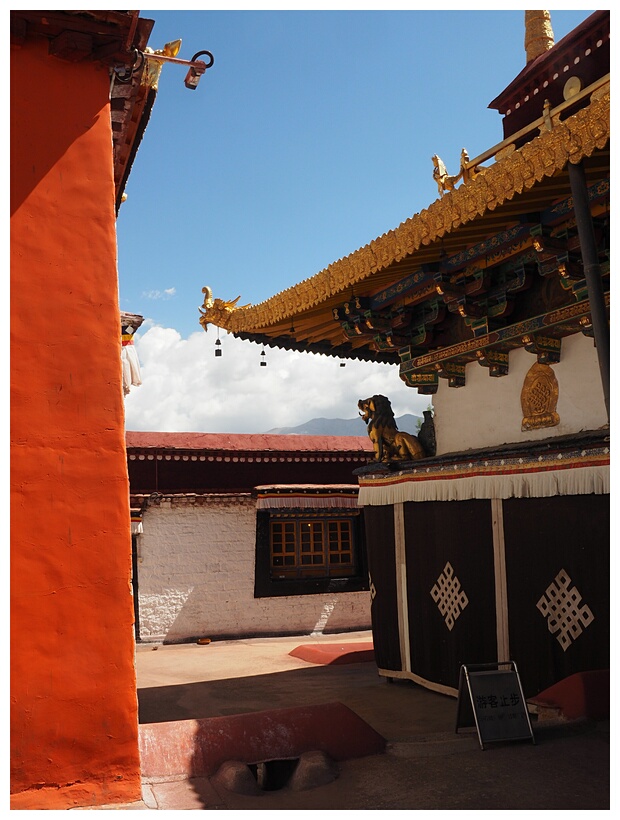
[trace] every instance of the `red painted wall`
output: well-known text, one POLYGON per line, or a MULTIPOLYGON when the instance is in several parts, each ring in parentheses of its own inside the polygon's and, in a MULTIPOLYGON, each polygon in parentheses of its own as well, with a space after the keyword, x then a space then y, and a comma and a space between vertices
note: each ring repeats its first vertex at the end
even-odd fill
POLYGON ((131 544, 120 356, 120 335, 108 70, 91 62, 70 63, 47 56, 47 42, 34 41, 11 51, 11 779, 12 809, 51 809, 138 800, 140 789, 132 599, 130 590, 131 544))

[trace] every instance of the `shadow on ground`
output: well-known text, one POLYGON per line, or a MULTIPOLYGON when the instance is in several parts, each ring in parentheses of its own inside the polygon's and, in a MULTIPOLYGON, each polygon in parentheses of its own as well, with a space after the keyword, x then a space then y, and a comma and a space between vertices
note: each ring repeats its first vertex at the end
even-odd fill
POLYGON ((386 753, 338 762, 338 777, 333 782, 301 792, 286 786, 278 790, 239 794, 222 787, 214 778, 196 777, 182 783, 156 785, 155 790, 161 808, 229 809, 236 810, 452 810, 608 810, 610 806, 609 783, 609 731, 599 725, 584 722, 578 726, 542 728, 536 732, 538 743, 523 742, 497 745, 481 752, 475 735, 437 735, 416 741, 391 744, 386 753))
POLYGON ((298 706, 306 706, 338 701, 346 705, 385 737, 394 740, 438 731, 449 732, 455 729, 456 699, 429 691, 409 681, 391 681, 379 676, 374 662, 344 665, 313 667, 256 676, 143 688, 138 690, 139 720, 142 724, 220 716, 298 706))
POLYGON ((580 721, 568 724, 533 723, 535 742, 527 741, 493 744, 481 751, 475 730, 455 731, 457 699, 435 693, 408 681, 393 681, 379 676, 375 662, 342 665, 314 666, 266 674, 143 688, 138 689, 140 724, 236 715, 259 711, 342 702, 388 741, 386 753, 339 761, 336 780, 305 791, 296 791, 285 785, 277 790, 240 794, 225 788, 209 776, 151 785, 159 808, 294 810, 380 809, 606 810, 610 807, 609 722, 580 721))

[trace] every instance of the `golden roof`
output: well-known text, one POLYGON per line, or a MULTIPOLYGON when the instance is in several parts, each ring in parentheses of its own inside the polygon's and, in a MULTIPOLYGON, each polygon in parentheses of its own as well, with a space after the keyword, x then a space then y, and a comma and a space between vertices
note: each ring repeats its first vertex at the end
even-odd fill
MULTIPOLYGON (((337 356, 400 364, 400 376, 412 386, 438 371, 446 378, 443 351, 454 351, 451 367, 461 368, 474 357, 491 368, 491 376, 507 373, 507 354, 520 342, 522 322, 532 319, 539 331, 545 328, 557 347, 562 336, 590 330, 589 307, 568 169, 570 163, 584 167, 590 205, 598 234, 603 287, 608 290, 609 264, 610 109, 608 12, 596 12, 555 47, 547 37, 545 52, 529 63, 509 87, 512 110, 504 111, 504 140, 471 160, 463 148, 459 175, 450 177, 440 157, 434 156, 432 175, 439 189, 439 197, 426 208, 349 255, 330 264, 325 269, 258 304, 240 306, 241 296, 229 301, 214 297, 207 286, 199 320, 205 331, 211 323, 242 338, 270 346, 337 356), (556 326, 549 328, 549 315, 556 326)), ((464 383, 460 370, 452 379, 454 386, 464 383)))
MULTIPOLYGON (((320 335, 321 324, 329 323, 331 309, 350 297, 352 293, 377 293, 410 270, 437 259, 439 255, 470 244, 506 227, 522 212, 534 210, 556 199, 571 195, 565 166, 588 158, 594 160, 586 172, 594 179, 609 173, 610 103, 609 82, 600 86, 589 105, 564 121, 558 121, 522 147, 511 152, 508 146, 501 144, 495 154, 496 162, 473 179, 436 200, 427 208, 353 253, 331 264, 322 271, 258 304, 237 308, 218 299, 207 302, 201 322, 205 328, 210 323, 237 334, 265 333, 273 337, 280 333, 287 334, 293 321, 296 339, 303 338, 309 321, 320 335)), ((340 326, 332 321, 333 331, 325 337, 341 342, 340 326)))

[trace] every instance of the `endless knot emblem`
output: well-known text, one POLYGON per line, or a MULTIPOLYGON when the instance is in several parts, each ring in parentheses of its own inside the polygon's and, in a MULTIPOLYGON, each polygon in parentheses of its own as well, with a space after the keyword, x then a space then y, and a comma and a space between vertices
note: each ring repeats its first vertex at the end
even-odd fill
POLYGON ((526 374, 521 395, 521 402, 523 414, 522 431, 554 426, 559 424, 560 418, 556 411, 559 389, 557 379, 551 367, 545 364, 535 363, 526 374))
POLYGON ((376 597, 376 589, 371 576, 369 572, 369 586, 371 601, 376 597))
POLYGON ((469 602, 465 593, 461 588, 460 580, 455 576, 451 564, 447 562, 441 574, 438 578, 430 593, 446 623, 447 628, 451 631, 454 626, 455 622, 469 602))
POLYGON ((570 587, 571 579, 563 568, 562 568, 537 604, 537 608, 546 619, 549 631, 554 634, 564 651, 582 634, 584 628, 588 627, 594 620, 594 616, 587 605, 580 606, 582 597, 576 586, 570 587))

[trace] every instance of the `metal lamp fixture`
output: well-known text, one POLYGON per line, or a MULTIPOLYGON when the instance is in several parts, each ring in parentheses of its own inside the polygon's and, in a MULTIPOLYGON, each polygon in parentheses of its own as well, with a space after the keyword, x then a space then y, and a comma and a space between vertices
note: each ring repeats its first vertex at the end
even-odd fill
MULTIPOLYGON (((214 58, 211 52, 207 50, 197 52, 190 61, 178 58, 177 55, 183 42, 179 39, 166 44, 163 49, 154 51, 148 47, 144 53, 138 51, 135 57, 139 55, 147 60, 147 69, 151 75, 150 86, 156 88, 160 73, 164 63, 173 63, 190 67, 184 81, 187 89, 195 90, 201 77, 214 63, 214 58), (204 55, 208 57, 207 61, 197 59, 204 55)), ((120 81, 126 82, 123 78, 117 77, 120 81)))
POLYGON ((199 82, 200 78, 205 72, 209 68, 213 65, 214 59, 213 55, 209 51, 205 50, 197 53, 193 56, 190 62, 190 67, 184 82, 187 89, 195 90, 199 82), (197 58, 203 55, 208 55, 209 62, 199 61, 197 58))

